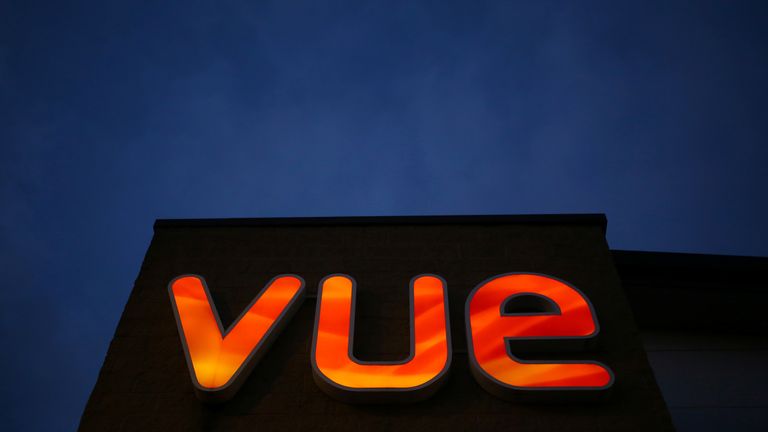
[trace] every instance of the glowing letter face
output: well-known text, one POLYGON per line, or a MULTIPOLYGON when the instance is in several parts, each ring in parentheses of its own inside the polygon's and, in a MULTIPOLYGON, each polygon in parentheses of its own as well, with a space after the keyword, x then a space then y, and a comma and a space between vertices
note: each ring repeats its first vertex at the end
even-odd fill
MULTIPOLYGON (((591 306, 586 298, 576 289, 559 280, 547 276, 531 274, 508 274, 495 277, 482 283, 471 292, 466 303, 467 334, 471 368, 474 375, 483 388, 500 397, 509 399, 528 398, 539 396, 550 397, 554 394, 573 396, 595 395, 608 390, 613 382, 613 374, 607 367, 597 362, 551 361, 522 361, 510 352, 510 341, 513 349, 524 349, 545 340, 549 350, 561 343, 564 350, 568 349, 567 345, 594 337, 599 331, 591 306), (516 303, 545 310, 520 313, 508 310, 516 303)), ((537 345, 540 350, 545 345, 537 345)))
POLYGON ((402 362, 363 362, 355 358, 352 353, 356 289, 354 279, 345 275, 330 275, 320 283, 316 321, 313 338, 312 363, 315 381, 326 393, 343 400, 353 402, 395 402, 421 400, 434 393, 449 369, 451 354, 448 319, 447 293, 445 283, 441 278, 431 275, 423 275, 413 278, 410 285, 411 323, 411 356, 402 362))
POLYGON ((225 332, 203 278, 197 276, 187 275, 174 279, 168 287, 180 335, 195 389, 199 398, 206 401, 223 401, 233 396, 258 361, 301 303, 304 296, 304 282, 299 276, 284 275, 274 278, 267 285, 225 332))

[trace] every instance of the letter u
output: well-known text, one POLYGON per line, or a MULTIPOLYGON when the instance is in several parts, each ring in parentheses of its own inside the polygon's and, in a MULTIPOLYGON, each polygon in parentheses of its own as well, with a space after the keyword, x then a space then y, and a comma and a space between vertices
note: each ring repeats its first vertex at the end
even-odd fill
POLYGON ((444 280, 437 275, 420 275, 413 278, 410 284, 411 351, 409 357, 401 361, 389 362, 366 362, 356 359, 353 354, 354 325, 356 286, 354 279, 346 274, 329 275, 321 281, 319 288, 311 358, 315 381, 321 389, 333 397, 349 402, 408 402, 425 399, 437 391, 447 374, 451 361, 451 352, 447 288, 444 280))

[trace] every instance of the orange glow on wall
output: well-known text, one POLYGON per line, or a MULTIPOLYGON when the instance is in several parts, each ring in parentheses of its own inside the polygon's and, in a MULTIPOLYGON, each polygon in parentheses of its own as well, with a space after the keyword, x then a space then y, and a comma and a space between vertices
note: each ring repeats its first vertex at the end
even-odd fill
POLYGON ((288 317, 300 303, 304 293, 304 282, 299 276, 284 275, 274 278, 232 324, 225 332, 203 278, 198 276, 186 275, 175 279, 168 285, 180 335, 193 381, 198 394, 202 399, 221 400, 231 397, 276 336, 288 317))
POLYGON ((426 397, 436 390, 436 386, 449 368, 451 352, 448 325, 447 292, 445 282, 437 276, 423 275, 414 278, 411 282, 411 356, 400 362, 362 362, 352 355, 356 289, 354 279, 345 275, 332 275, 323 280, 319 289, 316 322, 314 333, 312 360, 316 380, 325 391, 341 399, 372 401, 393 401, 386 396, 397 394, 397 400, 412 400, 426 397))
POLYGON ((520 395, 520 390, 606 390, 613 384, 613 374, 607 367, 597 362, 581 361, 523 361, 510 352, 509 342, 539 340, 551 340, 552 344, 569 339, 588 339, 598 334, 598 326, 588 300, 576 289, 561 281, 548 276, 523 273, 500 275, 482 283, 471 292, 466 302, 467 328, 471 366, 480 384, 492 393, 515 397, 520 395), (525 296, 534 296, 545 300, 555 306, 555 310, 526 313, 506 313, 503 308, 506 302, 525 296))

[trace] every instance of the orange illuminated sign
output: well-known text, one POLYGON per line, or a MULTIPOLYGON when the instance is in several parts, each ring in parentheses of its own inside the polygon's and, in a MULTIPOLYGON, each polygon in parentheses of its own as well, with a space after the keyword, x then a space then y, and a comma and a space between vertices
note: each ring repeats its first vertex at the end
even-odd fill
POLYGON ((273 278, 228 329, 224 330, 217 311, 213 305, 209 291, 202 277, 191 275, 174 278, 169 287, 173 307, 193 383, 198 397, 207 401, 227 400, 234 395, 250 372, 282 329, 290 315, 300 306, 304 296, 304 280, 294 275, 283 275, 273 278))
POLYGON ((341 399, 358 401, 363 400, 380 402, 424 399, 434 393, 448 370, 451 358, 446 284, 439 276, 423 275, 415 277, 410 284, 411 353, 407 359, 395 362, 364 362, 356 359, 352 353, 355 309, 355 281, 347 275, 332 275, 324 279, 320 284, 312 350, 312 363, 315 380, 324 391, 341 399))
POLYGON ((534 398, 544 390, 547 398, 557 394, 564 395, 578 391, 600 392, 609 389, 613 382, 613 374, 607 367, 597 362, 574 361, 523 360, 513 353, 515 347, 522 351, 546 351, 552 349, 546 345, 554 343, 559 350, 583 348, 585 342, 597 335, 598 329, 593 310, 587 299, 580 291, 564 282, 548 276, 533 274, 513 273, 494 277, 480 284, 469 294, 466 305, 468 347, 472 372, 483 388, 503 398, 534 398), (515 303, 525 312, 515 311, 515 303))
MULTIPOLYGON (((613 374, 607 366, 591 361, 542 360, 521 356, 527 353, 581 350, 598 334, 599 327, 590 301, 576 288, 553 277, 537 274, 511 273, 494 277, 478 285, 468 296, 465 307, 468 351, 471 371, 481 386, 491 393, 503 398, 549 399, 553 396, 586 396, 606 393, 613 384, 613 374)), ((334 274, 320 281, 311 355, 311 362, 315 381, 323 391, 336 398, 351 402, 397 402, 421 400, 433 394, 446 378, 451 362, 451 340, 449 321, 447 284, 440 276, 420 275, 412 279, 409 287, 410 309, 410 355, 401 361, 387 362, 360 361, 353 354, 355 319, 356 283, 350 275, 334 274)), ((203 401, 223 401, 233 396, 304 299, 304 280, 295 275, 281 275, 272 279, 228 329, 224 329, 202 276, 186 275, 175 278, 169 285, 169 292, 184 351, 196 393, 203 401)))

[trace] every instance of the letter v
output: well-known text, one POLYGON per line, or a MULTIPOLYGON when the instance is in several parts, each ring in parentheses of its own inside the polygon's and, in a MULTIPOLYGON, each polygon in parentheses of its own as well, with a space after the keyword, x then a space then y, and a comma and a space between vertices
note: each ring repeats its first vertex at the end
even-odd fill
POLYGON ((199 399, 208 402, 219 402, 227 400, 234 395, 258 362, 304 300, 304 280, 296 275, 281 275, 273 278, 226 331, 213 304, 210 293, 202 276, 184 275, 176 278, 169 283, 169 292, 183 348, 196 393, 199 399))

